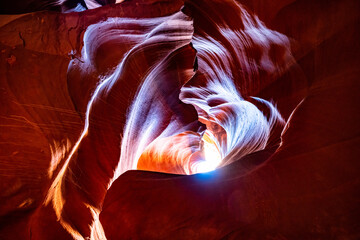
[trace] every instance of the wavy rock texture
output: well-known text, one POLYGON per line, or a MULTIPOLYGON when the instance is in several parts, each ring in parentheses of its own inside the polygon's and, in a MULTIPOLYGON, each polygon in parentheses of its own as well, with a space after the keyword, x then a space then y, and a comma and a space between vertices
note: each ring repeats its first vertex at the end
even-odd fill
MULTIPOLYGON (((359 159, 360 114, 359 105, 359 3, 353 0, 337 1, 219 1, 145 1, 139 0, 120 3, 78 13, 38 12, 20 16, 0 16, 0 80, 1 84, 0 135, 0 239, 352 239, 359 239, 360 194, 359 159)), ((39 10, 37 6, 33 7, 18 12, 39 10)), ((103 6, 109 2, 96 2, 103 6)))

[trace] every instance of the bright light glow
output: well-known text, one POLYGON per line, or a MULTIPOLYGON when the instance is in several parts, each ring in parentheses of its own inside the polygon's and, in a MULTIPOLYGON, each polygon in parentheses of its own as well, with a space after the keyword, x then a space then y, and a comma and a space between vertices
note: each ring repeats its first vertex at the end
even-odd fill
POLYGON ((209 172, 215 170, 218 164, 213 163, 215 162, 204 160, 206 161, 199 162, 197 166, 197 173, 204 173, 209 172))
POLYGON ((221 163, 222 158, 219 149, 216 139, 211 132, 207 130, 204 134, 202 139, 203 143, 203 152, 205 157, 205 161, 200 161, 196 167, 196 172, 201 173, 207 172, 215 170, 217 166, 221 163))

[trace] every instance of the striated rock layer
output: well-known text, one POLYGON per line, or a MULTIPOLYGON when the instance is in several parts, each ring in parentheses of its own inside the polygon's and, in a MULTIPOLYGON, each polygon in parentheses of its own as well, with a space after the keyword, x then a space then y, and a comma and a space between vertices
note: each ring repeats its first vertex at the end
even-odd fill
POLYGON ((0 80, 1 84, 0 133, 0 239, 271 239, 358 239, 360 209, 359 144, 360 128, 359 93, 359 3, 353 0, 337 1, 219 1, 138 1, 124 2, 78 13, 37 12, 21 16, 0 16, 0 80))

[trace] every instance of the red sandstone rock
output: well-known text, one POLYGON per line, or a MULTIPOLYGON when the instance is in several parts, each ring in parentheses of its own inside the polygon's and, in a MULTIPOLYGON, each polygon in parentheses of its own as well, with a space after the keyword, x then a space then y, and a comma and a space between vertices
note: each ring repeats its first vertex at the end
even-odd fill
MULTIPOLYGON (((107 239, 267 239, 311 239, 359 239, 359 159, 360 113, 358 109, 360 84, 358 80, 359 70, 359 4, 354 0, 326 2, 297 1, 285 2, 261 1, 242 2, 270 27, 291 38, 292 53, 297 63, 277 76, 259 75, 269 81, 265 84, 257 84, 249 95, 273 100, 287 121, 280 148, 275 145, 246 156, 231 164, 210 173, 188 176, 139 171, 130 171, 120 176, 107 192, 106 187, 114 169, 120 148, 119 133, 124 121, 107 121, 111 107, 99 101, 94 109, 90 130, 68 166, 61 191, 66 200, 61 217, 83 236, 89 236, 92 214, 84 203, 97 207, 101 211, 100 218, 107 239), (97 122, 104 122, 105 126, 98 126, 97 122)), ((44 12, 29 14, 0 27, 0 89, 1 93, 0 124, 1 157, 0 162, 0 239, 71 239, 70 235, 58 221, 52 204, 44 205, 46 195, 80 134, 84 124, 86 107, 100 75, 109 72, 129 47, 122 42, 110 41, 98 46, 91 71, 80 72, 83 35, 87 27, 108 17, 138 17, 151 18, 168 15, 179 10, 183 3, 170 1, 155 2, 131 1, 80 13, 65 14, 44 12), (50 175, 49 168, 52 159, 58 161, 50 175), (76 66, 67 67, 72 59, 76 66), (110 50, 115 45, 116 51, 110 50)), ((223 23, 241 28, 240 22, 231 13, 231 1, 219 1, 216 5, 202 1, 188 1, 184 13, 193 14, 195 31, 216 34, 216 24, 223 23), (208 13, 207 18, 214 20, 213 26, 200 16, 208 13), (207 9, 202 13, 195 13, 197 9, 207 9), (198 3, 200 8, 190 8, 198 3)), ((124 92, 114 91, 127 97, 118 98, 103 96, 104 103, 127 100, 121 107, 121 112, 125 112, 139 83, 132 79, 124 92)), ((152 65, 151 59, 144 65, 147 54, 136 55, 131 64, 139 64, 144 72, 152 65)), ((137 79, 130 70, 127 77, 137 79)), ((192 68, 190 59, 185 61, 192 68)))

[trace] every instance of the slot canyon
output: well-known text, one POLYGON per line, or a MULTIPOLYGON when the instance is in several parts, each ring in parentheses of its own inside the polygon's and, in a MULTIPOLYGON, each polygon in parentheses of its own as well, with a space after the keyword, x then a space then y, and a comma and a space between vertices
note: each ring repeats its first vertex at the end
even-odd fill
POLYGON ((297 239, 360 239, 360 1, 354 0, 130 0, 3 0, 0 6, 0 240, 50 240, 183 239, 270 239, 274 240, 297 239))

